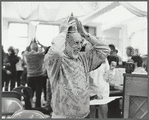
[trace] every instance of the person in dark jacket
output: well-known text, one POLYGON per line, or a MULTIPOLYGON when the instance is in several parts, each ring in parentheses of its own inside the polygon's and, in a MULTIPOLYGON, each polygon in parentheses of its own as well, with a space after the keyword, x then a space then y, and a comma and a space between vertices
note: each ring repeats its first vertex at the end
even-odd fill
POLYGON ((5 57, 3 63, 4 61, 4 68, 9 71, 10 71, 9 75, 8 76, 8 81, 6 82, 6 86, 8 86, 10 80, 10 90, 12 90, 15 86, 16 71, 16 64, 19 60, 17 56, 15 54, 14 49, 12 46, 8 48, 8 52, 5 57))
POLYGON ((3 46, 1 46, 2 50, 2 62, 1 60, 2 64, 1 63, 2 67, 2 87, 1 91, 2 90, 4 86, 5 88, 5 91, 8 91, 8 84, 5 84, 5 87, 4 85, 5 82, 8 83, 8 74, 10 74, 10 71, 5 69, 5 66, 3 66, 3 62, 5 58, 6 54, 3 49, 3 46))

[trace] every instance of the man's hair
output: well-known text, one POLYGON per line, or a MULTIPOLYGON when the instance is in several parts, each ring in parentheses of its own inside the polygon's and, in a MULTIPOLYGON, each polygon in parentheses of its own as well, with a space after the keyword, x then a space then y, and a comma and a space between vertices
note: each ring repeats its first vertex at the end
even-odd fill
POLYGON ((129 54, 127 53, 128 56, 130 56, 134 55, 134 48, 130 46, 129 46, 125 48, 131 52, 129 54))
POLYGON ((137 63, 137 67, 142 67, 143 60, 142 57, 141 57, 137 55, 134 56, 133 55, 131 59, 135 62, 133 63, 137 63))
POLYGON ((109 63, 109 65, 110 65, 112 61, 116 62, 118 66, 119 62, 119 61, 118 57, 110 55, 110 56, 107 57, 107 59, 109 63))
POLYGON ((14 55, 15 55, 14 47, 12 46, 11 45, 8 49, 8 51, 11 51, 11 54, 14 55))
POLYGON ((115 46, 113 44, 109 44, 109 46, 111 50, 115 50, 115 46))
POLYGON ((8 51, 12 51, 13 50, 14 52, 14 47, 12 46, 11 45, 8 49, 8 51))

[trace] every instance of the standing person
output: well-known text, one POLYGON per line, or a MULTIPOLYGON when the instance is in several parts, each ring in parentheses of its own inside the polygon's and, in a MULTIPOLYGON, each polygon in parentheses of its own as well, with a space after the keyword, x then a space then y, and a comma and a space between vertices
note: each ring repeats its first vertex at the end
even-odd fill
MULTIPOLYGON (((10 81, 10 91, 15 87, 16 75, 16 64, 19 60, 17 56, 15 54, 14 49, 12 46, 8 48, 8 53, 7 53, 5 58, 4 61, 4 65, 6 70, 10 71, 9 75, 8 76, 8 81, 6 82, 6 86, 8 86, 9 85, 9 81, 10 81)), ((8 87, 7 90, 8 92, 8 87)))
POLYGON ((104 78, 106 81, 110 83, 110 88, 113 89, 115 85, 116 81, 115 74, 116 73, 115 69, 117 65, 117 58, 114 56, 113 56, 109 59, 108 63, 109 61, 110 69, 106 71, 104 78))
POLYGON ((15 49, 15 55, 17 56, 19 60, 16 64, 16 77, 17 87, 20 86, 21 77, 24 69, 23 66, 23 59, 22 61, 21 57, 18 56, 19 50, 20 49, 15 49))
MULTIPOLYGON (((44 79, 46 75, 46 81, 44 81, 45 79, 43 81, 44 97, 45 100, 46 98, 46 105, 45 103, 44 108, 48 111, 48 115, 51 115, 52 111, 51 104, 52 93, 51 92, 51 87, 50 78, 48 78, 47 71, 45 65, 46 65, 44 62, 43 69, 44 67, 44 73, 46 74, 43 75, 44 79)), ((45 51, 45 56, 50 48, 50 46, 46 48, 45 51)))
POLYGON ((110 49, 110 55, 113 55, 115 51, 116 50, 115 45, 111 44, 108 45, 110 49))
POLYGON ((113 44, 109 44, 110 50, 110 55, 107 57, 108 61, 109 62, 112 57, 113 59, 113 56, 115 56, 117 60, 117 65, 119 65, 119 57, 117 55, 118 50, 116 50, 115 46, 113 44), (116 51, 117 51, 117 52, 116 53, 116 51))
POLYGON ((89 88, 89 72, 91 71, 102 63, 109 54, 109 47, 100 40, 90 34, 86 32, 80 21, 77 20, 79 19, 76 19, 69 22, 66 19, 64 22, 61 26, 60 34, 52 41, 52 45, 48 52, 45 56, 45 60, 48 77, 50 78, 52 94, 52 107, 53 111, 52 118, 85 118, 88 116, 89 112, 90 101, 89 88), (80 52, 83 42, 82 36, 83 37, 90 43, 85 52, 80 52), (69 28, 74 27, 76 26, 76 22, 77 24, 77 28, 78 32, 76 31, 72 32, 68 31, 69 28), (64 50, 59 49, 64 46, 64 50))
POLYGON ((126 48, 126 52, 127 58, 126 62, 132 61, 131 60, 131 58, 134 54, 134 48, 130 46, 129 46, 127 47, 126 48))
MULTIPOLYGON (((115 68, 116 68, 117 64, 117 58, 114 56, 112 56, 109 61, 110 69, 107 71, 106 72, 104 78, 107 82, 109 82, 110 87, 110 91, 115 90, 115 86, 117 87, 121 86, 118 84, 120 80, 116 78, 117 72, 115 68)), ((117 99, 109 103, 108 104, 108 118, 119 118, 123 117, 121 115, 120 103, 119 99, 117 99)))
POLYGON ((44 53, 42 52, 38 52, 38 46, 36 42, 34 41, 32 41, 30 45, 30 50, 32 51, 25 51, 25 54, 24 52, 27 68, 27 78, 28 86, 31 87, 32 91, 33 89, 33 96, 35 91, 36 92, 36 96, 35 94, 36 98, 35 107, 41 107, 41 100, 42 84, 42 79, 43 71, 42 67, 43 65, 44 53))
POLYGON ((24 56, 25 51, 22 51, 21 56, 22 54, 22 62, 23 72, 22 72, 20 84, 23 86, 25 86, 27 83, 27 66, 25 60, 25 54, 24 56))
MULTIPOLYGON (((47 81, 50 81, 48 80, 47 71, 45 67, 45 63, 43 63, 43 70, 42 83, 43 92, 44 96, 44 100, 47 101, 47 97, 50 97, 48 96, 47 95, 47 88, 48 90, 47 85, 47 81)), ((39 51, 44 49, 44 54, 47 54, 48 50, 49 50, 50 46, 46 47, 48 46, 45 46, 42 44, 37 40, 36 40, 38 44, 39 46, 40 44, 40 50, 39 48, 38 53, 39 51)), ((49 91, 48 91, 49 93, 48 94, 52 93, 49 91)), ((48 104, 50 103, 45 103, 48 104)), ((49 87, 50 87, 50 86, 49 85, 49 87)), ((49 102, 49 101, 48 100, 48 102, 49 102)))
MULTIPOLYGON (((109 97, 109 91, 110 93, 109 86, 109 82, 107 82, 104 78, 106 71, 110 70, 109 69, 109 65, 107 59, 101 64, 101 66, 95 70, 90 72, 91 81, 90 84, 90 98, 93 99, 103 99, 109 97)), ((90 118, 96 118, 96 109, 97 107, 98 109, 98 118, 107 118, 107 114, 108 110, 107 104, 103 105, 99 105, 96 107, 96 105, 91 105, 90 108, 90 118)))
MULTIPOLYGON (((3 46, 1 46, 2 52, 2 89, 1 89, 2 91, 3 87, 6 89, 3 91, 8 91, 8 84, 7 83, 9 82, 8 77, 9 74, 11 74, 11 72, 5 68, 4 62, 4 58, 6 62, 5 56, 6 58, 6 54, 3 49, 3 46), (5 85, 6 86, 4 86, 4 85, 5 85)), ((8 60, 7 59, 7 61, 8 61, 8 60)))

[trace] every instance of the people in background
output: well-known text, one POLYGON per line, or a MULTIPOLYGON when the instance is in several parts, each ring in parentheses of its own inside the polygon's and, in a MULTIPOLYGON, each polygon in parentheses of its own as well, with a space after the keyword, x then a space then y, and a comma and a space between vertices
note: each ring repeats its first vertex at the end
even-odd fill
POLYGON ((20 84, 23 86, 27 85, 27 66, 25 60, 26 62, 25 57, 24 55, 25 51, 22 51, 21 56, 22 54, 22 60, 23 72, 22 72, 20 84))
POLYGON ((118 63, 119 61, 118 65, 121 64, 122 64, 122 59, 118 54, 118 50, 116 48, 114 52, 113 50, 113 56, 116 56, 118 59, 118 63))
POLYGON ((24 52, 27 68, 27 78, 28 86, 31 87, 31 88, 33 92, 33 96, 35 91, 36 92, 35 99, 36 97, 35 107, 41 107, 41 98, 42 88, 42 84, 43 68, 42 70, 44 56, 44 52, 39 52, 38 50, 38 46, 36 42, 37 41, 31 41, 31 43, 28 50, 31 50, 29 51, 25 51, 25 54, 24 52))
MULTIPOLYGON (((47 81, 50 81, 48 80, 47 71, 45 67, 45 63, 43 63, 43 68, 42 68, 43 69, 43 76, 42 76, 42 88, 43 88, 43 93, 44 93, 44 100, 47 101, 47 81)), ((48 50, 50 49, 51 46, 49 46, 48 47, 43 45, 43 44, 42 44, 36 39, 37 44, 41 46, 38 48, 38 52, 43 52, 43 49, 44 49, 44 54, 47 54, 48 50)), ((50 91, 48 91, 49 92, 48 95, 50 95, 51 93, 50 91)), ((50 96, 48 96, 48 98, 51 98, 50 96)), ((49 88, 52 88, 49 86, 49 88)), ((50 104, 50 103, 47 103, 50 104)), ((49 101, 48 101, 49 102, 49 101)), ((51 101, 50 101, 51 102, 51 101)))
MULTIPOLYGON (((3 91, 8 91, 8 84, 5 83, 8 83, 8 76, 10 73, 10 71, 5 68, 4 64, 4 60, 6 56, 6 54, 3 49, 3 47, 1 44, 2 54, 2 62, 1 60, 2 64, 1 63, 2 67, 1 65, 2 69, 2 89, 1 89, 2 91, 4 86, 5 90, 3 91)), ((6 60, 5 59, 5 61, 6 61, 6 60)))
POLYGON ((140 49, 134 49, 134 55, 140 55, 139 50, 140 49))
POLYGON ((80 21, 76 19, 69 22, 65 21, 61 26, 61 33, 52 41, 54 42, 45 57, 45 60, 48 77, 50 78, 52 94, 52 107, 53 111, 52 118, 85 118, 88 116, 89 112, 90 101, 89 96, 90 98, 89 91, 89 72, 91 71, 102 63, 109 54, 109 47, 100 40, 86 32, 80 21), (80 52, 82 45, 83 42, 82 37, 85 37, 86 40, 90 42, 90 44, 87 48, 84 53, 80 52), (68 28, 70 28, 70 26, 76 26, 76 21, 77 23, 77 27, 78 33, 77 31, 73 33, 69 33, 68 28), (59 46, 63 46, 64 45, 65 47, 64 51, 60 51, 59 46))
POLYGON ((110 87, 110 89, 114 89, 115 84, 116 80, 115 82, 116 78, 115 80, 115 69, 117 65, 117 58, 115 56, 111 56, 113 57, 110 57, 109 61, 110 69, 107 71, 106 72, 104 78, 108 83, 109 81, 110 87))
POLYGON ((20 49, 15 49, 15 54, 18 58, 19 60, 16 64, 16 78, 17 86, 20 86, 21 77, 24 69, 22 65, 23 65, 23 61, 22 61, 21 57, 18 56, 19 50, 20 49))
POLYGON ((133 72, 131 73, 134 74, 147 74, 147 72, 143 66, 142 67, 143 60, 140 56, 136 55, 137 56, 132 56, 131 60, 132 59, 133 60, 135 67, 133 72))
POLYGON ((110 52, 110 54, 107 58, 108 62, 110 62, 110 59, 114 57, 113 56, 117 59, 116 62, 117 60, 117 65, 119 65, 119 60, 120 62, 119 58, 118 54, 117 56, 118 50, 116 50, 115 46, 113 44, 109 44, 110 52))
POLYGON ((111 44, 109 44, 110 51, 110 55, 114 55, 113 54, 115 51, 116 50, 115 45, 111 44))
POLYGON ((16 75, 16 64, 19 60, 17 56, 15 54, 14 49, 12 46, 8 48, 8 53, 7 53, 5 58, 4 61, 4 65, 5 69, 9 71, 8 75, 9 73, 8 77, 8 81, 6 81, 6 90, 8 90, 9 80, 10 82, 10 90, 11 90, 15 87, 16 75))
MULTIPOLYGON (((46 78, 46 82, 44 78, 44 81, 42 78, 43 82, 43 86, 44 94, 44 98, 46 101, 45 106, 44 104, 44 108, 48 111, 49 111, 49 114, 51 114, 52 110, 51 105, 51 101, 52 97, 51 88, 50 78, 48 78, 47 74, 47 70, 45 69, 46 67, 45 66, 45 62, 43 65, 44 72, 43 77, 46 78)), ((47 47, 45 51, 45 55, 46 55, 51 46, 47 47)))
MULTIPOLYGON (((101 64, 100 68, 99 66, 96 70, 90 72, 90 97, 91 99, 95 99, 96 96, 97 98, 98 99, 104 99, 108 97, 109 97, 109 82, 107 82, 104 78, 106 71, 110 70, 109 69, 109 64, 107 60, 106 60, 101 64)), ((91 105, 90 108, 90 118, 96 118, 96 109, 98 109, 98 118, 107 118, 107 114, 108 110, 107 104, 103 105, 98 105, 100 106, 95 105, 91 105)))
POLYGON ((134 48, 130 46, 126 47, 126 49, 127 61, 126 62, 132 61, 131 60, 131 58, 134 54, 134 48))
POLYGON ((148 55, 145 55, 141 56, 143 61, 142 65, 147 72, 148 70, 148 63, 147 65, 148 61, 147 62, 148 58, 148 55))

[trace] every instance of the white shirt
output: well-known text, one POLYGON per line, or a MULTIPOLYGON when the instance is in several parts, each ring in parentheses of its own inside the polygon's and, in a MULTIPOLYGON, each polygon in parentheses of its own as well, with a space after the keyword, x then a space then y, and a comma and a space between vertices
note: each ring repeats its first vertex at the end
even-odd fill
POLYGON ((104 79, 104 76, 107 70, 109 70, 109 65, 107 59, 105 63, 101 63, 103 64, 98 68, 95 70, 90 72, 91 81, 90 82, 90 96, 94 96, 95 95, 99 96, 101 95, 104 99, 104 97, 108 97, 109 95, 109 83, 105 81, 107 80, 104 79))

